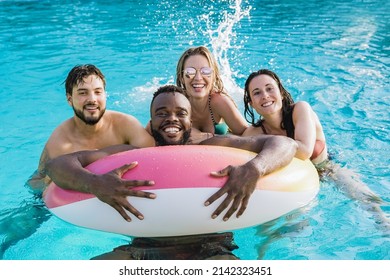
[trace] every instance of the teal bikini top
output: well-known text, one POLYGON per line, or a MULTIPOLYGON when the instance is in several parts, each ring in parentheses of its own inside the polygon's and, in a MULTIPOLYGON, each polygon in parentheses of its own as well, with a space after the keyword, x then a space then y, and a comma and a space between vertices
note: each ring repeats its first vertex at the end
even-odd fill
POLYGON ((208 101, 209 113, 210 111, 211 118, 213 122, 214 128, 214 134, 223 135, 227 134, 229 130, 229 128, 225 122, 222 122, 218 123, 215 121, 213 113, 211 109, 211 96, 209 93, 208 101))
POLYGON ((227 134, 228 132, 229 127, 228 127, 226 123, 222 122, 223 123, 215 123, 213 119, 214 127, 214 134, 223 135, 227 134))

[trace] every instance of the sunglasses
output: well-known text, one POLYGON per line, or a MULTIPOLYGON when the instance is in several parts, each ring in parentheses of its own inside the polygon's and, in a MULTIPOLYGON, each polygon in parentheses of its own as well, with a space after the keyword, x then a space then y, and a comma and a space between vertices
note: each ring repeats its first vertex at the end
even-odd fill
POLYGON ((192 67, 191 67, 184 69, 184 75, 188 78, 194 78, 198 70, 202 76, 205 76, 210 77, 213 72, 213 70, 209 67, 203 67, 199 69, 196 69, 192 67))

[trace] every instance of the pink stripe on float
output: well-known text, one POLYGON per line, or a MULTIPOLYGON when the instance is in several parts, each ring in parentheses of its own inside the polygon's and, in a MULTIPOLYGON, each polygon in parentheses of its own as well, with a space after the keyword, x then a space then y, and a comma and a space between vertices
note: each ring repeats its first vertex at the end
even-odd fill
MULTIPOLYGON (((168 146, 138 149, 124 152, 109 156, 99 160, 86 167, 89 170, 97 174, 103 174, 130 162, 137 161, 139 165, 124 174, 123 178, 131 180, 153 180, 156 185, 149 187, 138 187, 135 189, 140 189, 151 191, 158 189, 187 188, 221 187, 227 181, 226 177, 221 178, 211 177, 210 172, 214 171, 218 171, 230 165, 235 165, 242 164, 253 158, 254 154, 249 152, 230 148, 215 146, 188 145, 184 146, 168 146)), ((45 202, 48 208, 52 208, 96 197, 94 195, 68 190, 61 189, 52 182, 45 192, 44 197, 45 202)))
POLYGON ((76 191, 70 190, 66 190, 59 187, 56 184, 52 183, 47 187, 43 195, 45 203, 48 208, 53 208, 84 200, 93 198, 96 197, 92 194, 87 193, 83 193, 76 191))

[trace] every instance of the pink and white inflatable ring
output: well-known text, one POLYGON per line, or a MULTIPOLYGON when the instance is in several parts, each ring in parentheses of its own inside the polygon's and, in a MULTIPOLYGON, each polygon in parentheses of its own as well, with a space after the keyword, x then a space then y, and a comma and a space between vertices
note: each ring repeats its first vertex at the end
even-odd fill
POLYGON ((228 231, 255 226, 280 217, 311 202, 316 196, 319 190, 319 179, 316 169, 309 160, 303 161, 295 158, 288 166, 261 178, 255 190, 250 199, 248 207, 242 216, 237 219, 234 214, 227 222, 222 220, 224 212, 215 219, 211 219, 211 214, 223 200, 224 196, 208 206, 204 206, 204 202, 226 183, 227 178, 218 178, 210 176, 210 172, 220 170, 229 165, 241 165, 253 158, 255 154, 244 150, 215 146, 188 145, 184 146, 169 146, 138 149, 124 152, 109 156, 91 164, 86 168, 97 174, 105 173, 130 162, 138 161, 138 166, 124 174, 123 179, 155 180, 155 185, 151 187, 139 187, 139 189, 150 191, 158 196, 154 199, 128 197, 129 202, 145 216, 144 220, 139 220, 133 216, 131 222, 125 221, 115 209, 99 200, 94 195, 60 188, 53 183, 49 185, 44 194, 44 200, 49 210, 55 215, 65 221, 81 227, 131 236, 149 237, 177 236, 228 231))

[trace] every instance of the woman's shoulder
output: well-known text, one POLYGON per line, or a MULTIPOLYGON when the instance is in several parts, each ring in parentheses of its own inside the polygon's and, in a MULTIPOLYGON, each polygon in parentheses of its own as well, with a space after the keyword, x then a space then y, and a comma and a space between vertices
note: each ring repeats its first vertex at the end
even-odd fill
POLYGON ((308 102, 304 101, 298 101, 300 102, 296 102, 294 105, 293 115, 296 116, 303 116, 308 114, 312 114, 313 111, 311 106, 308 102))
POLYGON ((227 106, 231 106, 236 107, 234 101, 231 96, 230 97, 227 93, 215 92, 217 93, 212 93, 209 98, 210 98, 210 106, 213 108, 223 108, 227 106))
POLYGON ((318 116, 309 103, 304 101, 300 101, 295 104, 293 114, 294 125, 298 122, 304 122, 313 121, 315 122, 317 127, 322 127, 318 116))
POLYGON ((294 106, 294 110, 306 110, 311 109, 311 105, 308 102, 304 101, 299 101, 295 103, 294 106))

